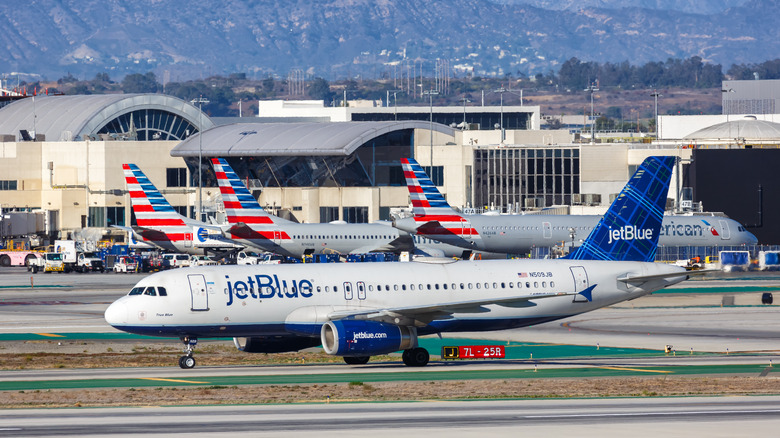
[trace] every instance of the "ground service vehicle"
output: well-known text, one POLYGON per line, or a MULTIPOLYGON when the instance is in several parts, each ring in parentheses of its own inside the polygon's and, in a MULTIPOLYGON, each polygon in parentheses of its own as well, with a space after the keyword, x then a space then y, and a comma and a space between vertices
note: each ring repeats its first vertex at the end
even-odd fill
POLYGON ((219 263, 208 256, 197 255, 193 255, 190 259, 189 267, 199 266, 218 265, 219 263))
POLYGON ((164 254, 162 258, 162 269, 168 269, 182 267, 190 267, 190 256, 186 254, 174 253, 170 253, 168 254, 164 254))
POLYGON ((113 272, 118 273, 131 273, 138 272, 138 268, 139 266, 137 261, 134 257, 128 256, 120 256, 115 262, 113 268, 113 272))
POLYGON ((57 252, 47 252, 42 255, 42 257, 31 260, 28 260, 27 269, 33 273, 37 273, 39 271, 43 271, 44 273, 57 272, 65 272, 65 265, 62 254, 57 252))
POLYGON ((74 269, 78 272, 84 273, 89 272, 104 272, 105 268, 102 259, 98 257, 96 253, 92 252, 86 252, 84 253, 78 253, 76 264, 74 269))

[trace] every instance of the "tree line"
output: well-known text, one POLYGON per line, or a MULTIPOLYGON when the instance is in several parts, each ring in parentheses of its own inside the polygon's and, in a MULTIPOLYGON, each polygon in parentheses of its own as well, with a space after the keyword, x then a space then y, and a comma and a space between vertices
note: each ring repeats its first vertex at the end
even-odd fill
MULTIPOLYGON (((654 88, 719 88, 723 79, 750 80, 757 76, 761 79, 780 79, 780 58, 757 64, 732 65, 724 76, 721 65, 704 62, 699 56, 686 59, 670 58, 666 61, 634 65, 627 62, 615 63, 584 62, 575 57, 566 60, 557 72, 540 73, 530 77, 521 75, 517 77, 487 78, 472 76, 452 79, 448 92, 436 96, 436 105, 460 105, 464 95, 473 96, 480 91, 499 88, 508 82, 512 84, 510 88, 523 88, 530 96, 535 92, 579 93, 590 87, 631 89, 654 88)), ((348 100, 359 99, 386 100, 388 91, 394 88, 393 80, 339 80, 331 82, 319 77, 305 80, 304 95, 290 96, 291 85, 283 78, 248 79, 245 73, 237 73, 226 76, 215 76, 204 79, 162 84, 153 72, 128 74, 120 81, 113 81, 107 73, 98 73, 92 80, 79 80, 69 74, 57 80, 57 87, 45 86, 50 94, 163 93, 189 101, 202 97, 210 102, 202 107, 211 116, 238 116, 238 101, 248 102, 241 108, 245 114, 256 110, 256 100, 286 98, 323 100, 328 105, 342 105, 343 90, 348 90, 348 100)), ((399 105, 420 103, 420 98, 400 92, 394 97, 391 92, 391 99, 396 99, 399 105)), ((44 90, 44 83, 25 84, 28 89, 44 90)), ((497 99, 498 95, 490 95, 489 99, 497 99)))

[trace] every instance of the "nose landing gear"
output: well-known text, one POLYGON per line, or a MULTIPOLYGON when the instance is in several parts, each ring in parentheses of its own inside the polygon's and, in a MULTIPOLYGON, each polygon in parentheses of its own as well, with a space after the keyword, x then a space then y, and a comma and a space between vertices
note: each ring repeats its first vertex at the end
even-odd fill
POLYGON ((185 345, 185 355, 179 358, 179 366, 183 369, 190 369, 195 366, 196 362, 193 356, 193 350, 198 341, 197 338, 185 336, 180 338, 185 345))

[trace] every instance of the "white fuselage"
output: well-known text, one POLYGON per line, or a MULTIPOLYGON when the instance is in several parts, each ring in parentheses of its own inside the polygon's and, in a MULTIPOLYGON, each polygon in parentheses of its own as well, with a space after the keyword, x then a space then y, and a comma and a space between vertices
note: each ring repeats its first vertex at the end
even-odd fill
POLYGON ((526 326, 570 316, 643 295, 683 280, 685 276, 668 279, 652 279, 635 285, 615 280, 627 276, 642 276, 685 272, 682 268, 653 263, 550 260, 492 260, 431 263, 409 262, 350 264, 216 266, 156 273, 140 281, 136 287, 165 288, 166 296, 130 295, 120 298, 106 310, 106 319, 112 326, 127 332, 159 336, 233 337, 284 334, 319 336, 321 326, 336 314, 377 310, 442 306, 442 312, 428 314, 426 324, 417 328, 420 334, 454 331, 494 330, 526 326), (498 300, 552 293, 569 294, 514 303, 448 307, 457 303, 498 300), (574 294, 592 286, 592 301, 574 294))
MULTIPOLYGON (((600 221, 603 216, 581 215, 463 215, 464 221, 454 229, 452 224, 446 226, 452 232, 425 236, 454 246, 488 252, 517 254, 527 252, 534 247, 551 247, 556 245, 579 246, 600 221), (473 230, 473 232, 461 232, 461 230, 473 230)), ((753 245, 757 243, 755 236, 734 220, 725 217, 705 216, 665 215, 660 229, 658 246, 724 246, 753 245)), ((411 217, 396 221, 395 226, 409 232, 418 232, 417 227, 424 223, 411 217)))

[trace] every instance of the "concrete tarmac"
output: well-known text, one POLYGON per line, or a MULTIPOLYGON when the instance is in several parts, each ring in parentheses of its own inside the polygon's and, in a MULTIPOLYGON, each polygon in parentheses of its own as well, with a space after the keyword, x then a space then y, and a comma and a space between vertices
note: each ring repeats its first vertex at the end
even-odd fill
POLYGON ((584 437, 629 436, 636 438, 664 436, 668 438, 697 436, 722 437, 774 436, 780 427, 780 396, 761 396, 757 397, 713 397, 548 400, 471 401, 350 404, 326 404, 186 407, 104 408, 0 410, 0 435, 20 437, 78 436, 87 437, 123 436, 166 437, 176 434, 199 437, 234 435, 283 437, 294 436, 387 437, 423 435, 433 437, 536 436, 571 436, 584 437))

